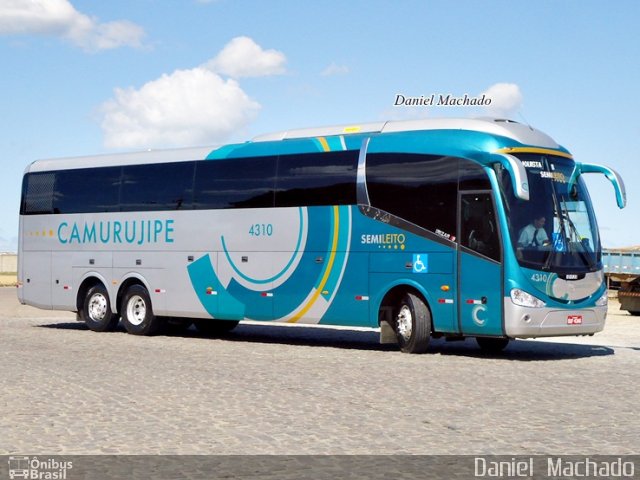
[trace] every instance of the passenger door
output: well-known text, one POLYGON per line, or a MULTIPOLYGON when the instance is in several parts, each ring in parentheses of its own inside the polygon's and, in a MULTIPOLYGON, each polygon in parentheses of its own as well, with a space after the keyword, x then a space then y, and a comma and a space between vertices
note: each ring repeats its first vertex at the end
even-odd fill
POLYGON ((493 199, 491 191, 473 191, 471 192, 460 192, 459 204, 458 231, 460 245, 458 266, 459 298, 459 322, 460 330, 463 335, 503 335, 503 282, 501 244, 493 199))

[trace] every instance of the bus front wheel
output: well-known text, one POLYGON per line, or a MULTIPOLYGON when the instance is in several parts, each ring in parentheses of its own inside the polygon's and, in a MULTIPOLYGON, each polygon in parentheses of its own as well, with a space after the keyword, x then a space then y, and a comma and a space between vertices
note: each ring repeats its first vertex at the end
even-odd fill
POLYGON ((131 285, 127 290, 122 300, 121 307, 121 313, 123 324, 128 333, 136 335, 152 335, 159 332, 162 322, 162 318, 154 316, 150 297, 146 288, 140 285, 131 285))
POLYGON ((92 330, 98 332, 113 331, 118 323, 118 316, 113 314, 111 309, 109 297, 107 290, 103 285, 97 284, 87 290, 81 311, 81 316, 87 326, 92 330))
POLYGON ((409 353, 424 353, 428 347, 431 335, 431 315, 428 308, 422 299, 414 294, 410 293, 406 293, 400 302, 396 311, 395 318, 395 328, 396 336, 402 352, 409 353))

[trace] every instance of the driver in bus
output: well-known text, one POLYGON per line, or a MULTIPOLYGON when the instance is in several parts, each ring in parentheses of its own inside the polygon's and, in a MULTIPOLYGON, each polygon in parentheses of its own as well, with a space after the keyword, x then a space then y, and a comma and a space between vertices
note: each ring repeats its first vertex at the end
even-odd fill
POLYGON ((550 242, 544 227, 546 219, 543 215, 539 215, 534 217, 533 221, 522 229, 519 236, 518 243, 518 248, 539 249, 550 245, 550 242))

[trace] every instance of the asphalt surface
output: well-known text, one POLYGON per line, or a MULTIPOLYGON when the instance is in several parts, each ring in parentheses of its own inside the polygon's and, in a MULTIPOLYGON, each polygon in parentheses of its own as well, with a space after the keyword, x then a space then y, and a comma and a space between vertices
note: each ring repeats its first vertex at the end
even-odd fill
POLYGON ((208 338, 192 330, 179 335, 137 337, 120 330, 112 333, 94 333, 75 320, 75 314, 40 310, 18 304, 14 288, 1 288, 0 293, 0 454, 83 454, 525 454, 603 454, 616 455, 640 453, 639 415, 640 317, 632 317, 612 303, 605 331, 594 336, 514 341, 501 355, 485 356, 471 339, 463 342, 433 341, 429 354, 403 355, 393 346, 378 344, 376 332, 303 327, 241 325, 225 338, 208 338))

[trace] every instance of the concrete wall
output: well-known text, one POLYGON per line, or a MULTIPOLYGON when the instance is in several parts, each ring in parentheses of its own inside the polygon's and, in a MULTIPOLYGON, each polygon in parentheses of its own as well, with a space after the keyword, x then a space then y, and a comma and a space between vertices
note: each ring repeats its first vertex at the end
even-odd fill
POLYGON ((13 272, 17 272, 17 254, 9 253, 0 253, 0 273, 13 272))

